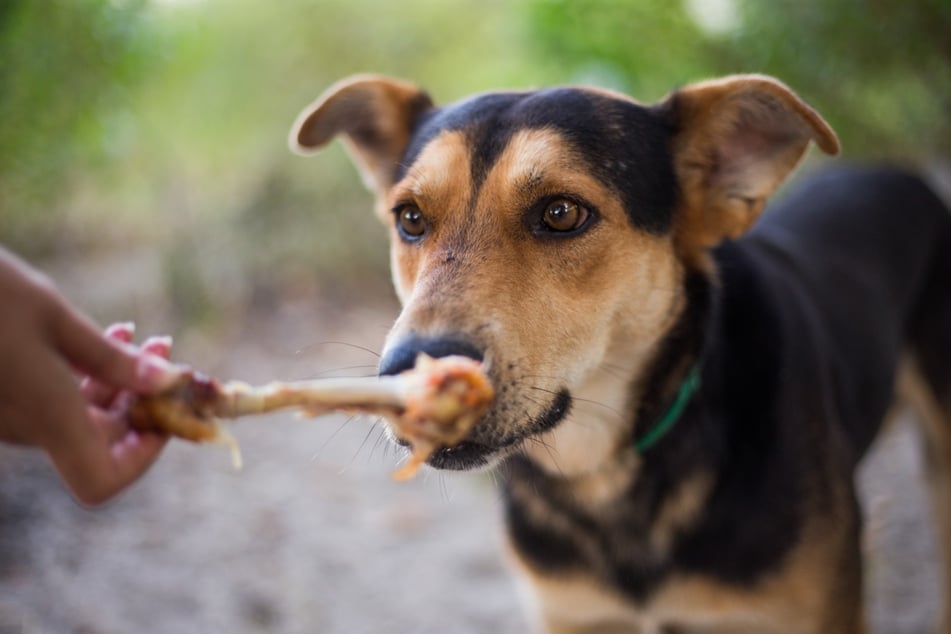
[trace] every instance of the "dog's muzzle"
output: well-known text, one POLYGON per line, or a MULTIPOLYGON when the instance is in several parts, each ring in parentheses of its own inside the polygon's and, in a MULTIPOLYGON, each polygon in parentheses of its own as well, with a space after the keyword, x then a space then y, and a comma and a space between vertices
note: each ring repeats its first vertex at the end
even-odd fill
MULTIPOLYGON (((467 438, 453 447, 445 447, 436 451, 427 462, 434 468, 448 470, 470 470, 491 466, 499 457, 504 455, 528 438, 539 435, 554 428, 566 417, 573 402, 568 391, 563 389, 551 392, 550 400, 543 409, 516 426, 501 428, 491 412, 471 430, 467 438)), ((386 350, 379 365, 379 375, 394 375, 414 367, 417 357, 422 353, 434 358, 458 355, 482 361, 485 355, 483 349, 462 335, 431 336, 409 335, 397 341, 386 350)), ((407 445, 405 441, 397 439, 398 444, 407 445)))

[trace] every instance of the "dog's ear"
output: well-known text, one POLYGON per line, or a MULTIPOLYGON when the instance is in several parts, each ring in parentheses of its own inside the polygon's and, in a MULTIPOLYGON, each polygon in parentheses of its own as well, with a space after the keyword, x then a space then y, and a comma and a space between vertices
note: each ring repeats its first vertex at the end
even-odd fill
POLYGON ((412 132, 421 114, 434 106, 430 97, 413 84, 381 76, 361 75, 345 79, 332 86, 314 102, 303 110, 292 127, 289 142, 292 150, 304 154, 314 153, 338 134, 343 134, 344 141, 368 188, 378 194, 382 194, 393 184, 400 160, 410 140, 412 132))
POLYGON ((769 77, 758 75, 737 75, 687 86, 672 93, 658 107, 674 129, 672 153, 682 196, 682 205, 676 220, 677 241, 687 255, 708 249, 726 238, 734 238, 745 232, 761 212, 767 198, 804 156, 811 139, 827 154, 838 154, 839 143, 835 133, 819 114, 782 83, 769 77))

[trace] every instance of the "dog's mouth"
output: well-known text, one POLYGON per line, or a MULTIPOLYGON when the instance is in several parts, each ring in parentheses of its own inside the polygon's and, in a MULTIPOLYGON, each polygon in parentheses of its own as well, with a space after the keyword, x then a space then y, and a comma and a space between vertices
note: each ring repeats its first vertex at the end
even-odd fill
POLYGON ((498 423, 493 424, 492 419, 484 420, 477 423, 467 439, 452 447, 446 447, 436 450, 427 463, 435 469, 461 471, 478 469, 493 465, 497 460, 514 451, 524 442, 556 427, 569 413, 572 401, 570 393, 566 390, 561 390, 555 394, 547 408, 533 418, 526 424, 516 424, 514 430, 504 434, 497 441, 486 441, 482 439, 493 434, 486 433, 486 429, 498 428, 498 423))
POLYGON ((470 441, 464 441, 453 447, 445 447, 438 450, 428 459, 428 464, 436 469, 461 471, 481 468, 490 465, 494 456, 502 451, 502 447, 494 447, 470 441))

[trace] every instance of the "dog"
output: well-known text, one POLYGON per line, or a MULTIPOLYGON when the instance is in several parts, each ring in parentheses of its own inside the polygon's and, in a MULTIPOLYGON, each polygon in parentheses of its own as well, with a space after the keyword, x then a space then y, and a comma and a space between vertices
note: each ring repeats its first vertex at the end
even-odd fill
POLYGON ((893 168, 833 167, 762 213, 768 199, 814 144, 827 154, 839 153, 839 139, 821 116, 782 82, 763 75, 738 75, 683 86, 649 106, 612 91, 582 86, 479 94, 443 108, 412 83, 364 74, 337 83, 303 111, 291 130, 291 148, 307 155, 340 134, 391 233, 392 275, 402 310, 386 340, 378 372, 389 375, 411 368, 418 354, 467 356, 483 361, 497 394, 494 402, 460 445, 438 451, 429 462, 436 469, 496 468, 501 476, 508 544, 540 630, 551 633, 863 633, 860 513, 853 479, 855 468, 898 401, 913 399, 924 423, 928 477, 934 492, 945 575, 941 632, 951 632, 951 355, 951 215, 920 179, 893 168))

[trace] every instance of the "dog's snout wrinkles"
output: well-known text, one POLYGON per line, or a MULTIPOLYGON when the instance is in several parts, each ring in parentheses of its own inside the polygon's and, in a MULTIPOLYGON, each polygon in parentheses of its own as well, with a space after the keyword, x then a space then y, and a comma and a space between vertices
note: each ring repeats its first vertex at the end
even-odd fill
POLYGON ((455 355, 465 356, 479 361, 483 361, 483 352, 471 342, 460 336, 447 336, 433 337, 411 336, 393 345, 384 355, 379 366, 379 375, 394 375, 412 368, 419 354, 424 353, 433 358, 438 358, 455 355))

